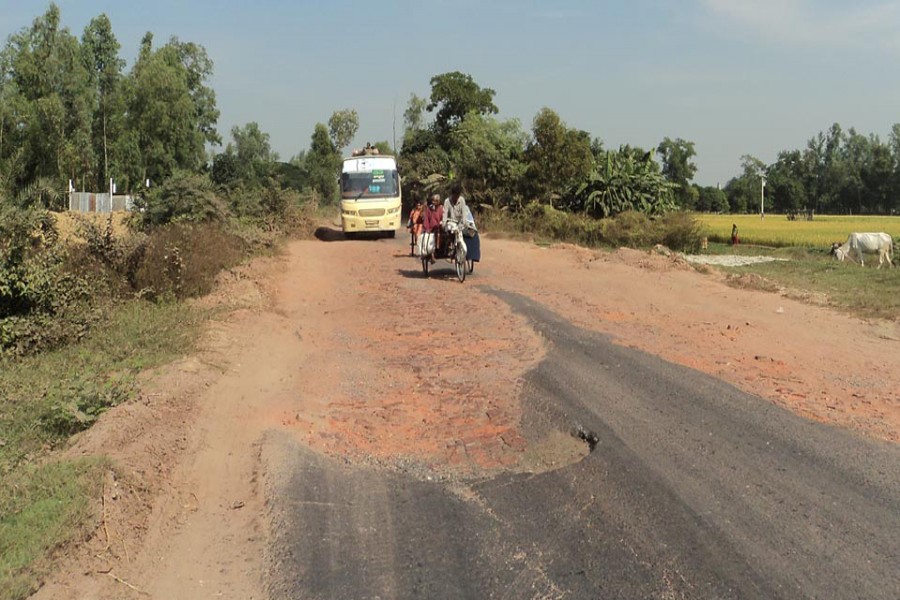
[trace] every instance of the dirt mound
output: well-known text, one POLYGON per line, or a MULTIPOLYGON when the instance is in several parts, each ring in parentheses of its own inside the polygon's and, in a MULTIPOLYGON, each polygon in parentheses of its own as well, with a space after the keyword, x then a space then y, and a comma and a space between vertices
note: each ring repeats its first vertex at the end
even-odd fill
POLYGON ((52 578, 34 597, 51 599, 93 597, 110 598, 141 597, 144 592, 131 572, 151 533, 176 526, 185 516, 197 510, 199 490, 173 487, 173 476, 180 461, 197 450, 196 427, 201 414, 200 398, 231 364, 236 336, 232 322, 247 310, 258 310, 266 304, 266 298, 261 281, 271 274, 271 268, 261 260, 220 275, 218 287, 212 294, 195 302, 202 308, 217 308, 221 313, 207 326, 198 352, 163 367, 145 372, 139 378, 140 393, 134 400, 108 410, 92 428, 73 437, 65 454, 69 456, 107 456, 113 465, 106 475, 96 529, 91 536, 76 548, 60 549, 66 557, 66 566, 58 576, 52 578), (171 511, 173 505, 182 507, 182 511, 171 511))

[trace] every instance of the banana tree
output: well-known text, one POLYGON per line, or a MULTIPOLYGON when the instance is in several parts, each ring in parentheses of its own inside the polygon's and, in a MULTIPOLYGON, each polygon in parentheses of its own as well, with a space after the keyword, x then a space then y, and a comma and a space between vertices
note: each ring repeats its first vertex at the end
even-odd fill
POLYGON ((573 211, 580 211, 596 218, 611 217, 625 211, 631 210, 649 214, 661 214, 675 208, 674 190, 677 186, 665 180, 653 161, 651 152, 638 156, 624 148, 617 152, 608 152, 602 169, 593 171, 586 180, 572 187, 564 197, 566 208, 573 211))

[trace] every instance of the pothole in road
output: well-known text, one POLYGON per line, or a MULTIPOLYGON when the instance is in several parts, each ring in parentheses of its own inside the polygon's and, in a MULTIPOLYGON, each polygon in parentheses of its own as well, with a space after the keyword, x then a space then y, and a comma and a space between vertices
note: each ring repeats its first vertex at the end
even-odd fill
MULTIPOLYGON (((524 471, 532 473, 542 473, 556 470, 578 462, 588 456, 595 445, 596 441, 592 443, 578 434, 574 435, 558 430, 552 430, 538 441, 528 445, 519 462, 520 468, 524 471)), ((589 432, 585 436, 589 438, 594 434, 589 432)))
POLYGON ((578 438, 588 445, 589 453, 594 451, 599 442, 599 438, 595 432, 585 429, 578 425, 573 432, 574 437, 578 438))

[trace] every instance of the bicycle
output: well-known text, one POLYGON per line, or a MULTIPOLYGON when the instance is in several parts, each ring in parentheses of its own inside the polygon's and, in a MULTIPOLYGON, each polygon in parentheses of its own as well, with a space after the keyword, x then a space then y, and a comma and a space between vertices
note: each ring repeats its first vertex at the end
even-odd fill
POLYGON ((454 222, 450 221, 447 225, 447 231, 452 235, 450 247, 447 254, 452 257, 455 267, 457 277, 461 283, 465 281, 467 273, 470 272, 466 256, 467 250, 463 235, 463 230, 454 222))
MULTIPOLYGON (((445 250, 434 245, 429 252, 423 252, 421 258, 424 277, 428 277, 430 266, 433 260, 445 258, 454 264, 456 275, 461 283, 465 281, 466 275, 472 271, 474 265, 467 260, 467 247, 463 237, 463 232, 452 221, 447 228, 447 234, 452 236, 445 250)), ((430 238, 423 238, 423 248, 431 245, 430 238)), ((433 233, 425 233, 426 236, 433 236, 433 233)))

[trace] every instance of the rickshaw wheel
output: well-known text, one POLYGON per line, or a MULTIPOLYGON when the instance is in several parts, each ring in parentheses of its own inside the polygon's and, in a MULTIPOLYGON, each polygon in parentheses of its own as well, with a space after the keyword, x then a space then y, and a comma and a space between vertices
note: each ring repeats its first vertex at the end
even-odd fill
POLYGON ((459 244, 456 249, 455 258, 455 263, 457 275, 460 282, 464 282, 466 277, 467 269, 466 253, 464 248, 459 244))

